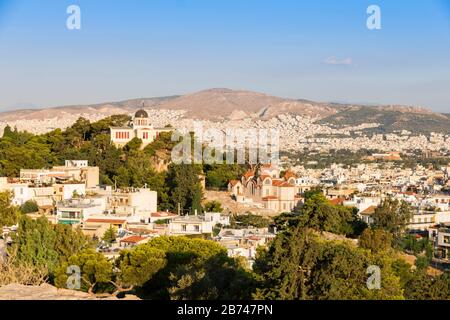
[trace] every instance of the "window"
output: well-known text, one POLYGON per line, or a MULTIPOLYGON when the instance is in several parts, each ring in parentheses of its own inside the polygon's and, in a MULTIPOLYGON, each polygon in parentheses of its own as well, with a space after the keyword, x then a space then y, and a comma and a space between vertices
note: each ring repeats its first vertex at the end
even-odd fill
POLYGON ((143 132, 143 139, 148 139, 149 137, 148 132, 143 132))
POLYGON ((182 231, 186 231, 187 230, 187 226, 186 225, 182 225, 181 228, 182 231))
POLYGON ((194 228, 195 231, 198 232, 200 231, 200 226, 199 225, 195 225, 194 228))

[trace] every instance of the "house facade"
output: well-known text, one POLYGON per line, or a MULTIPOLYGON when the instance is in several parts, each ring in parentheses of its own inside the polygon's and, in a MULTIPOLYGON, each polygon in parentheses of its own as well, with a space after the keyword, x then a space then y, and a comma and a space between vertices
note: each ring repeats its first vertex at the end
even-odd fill
POLYGON ((130 125, 125 127, 111 127, 110 130, 111 136, 111 140, 114 145, 119 148, 123 147, 133 139, 138 138, 142 140, 142 148, 153 142, 162 132, 170 132, 174 129, 161 128, 161 129, 154 128, 151 124, 148 114, 145 110, 141 109, 136 112, 130 125))

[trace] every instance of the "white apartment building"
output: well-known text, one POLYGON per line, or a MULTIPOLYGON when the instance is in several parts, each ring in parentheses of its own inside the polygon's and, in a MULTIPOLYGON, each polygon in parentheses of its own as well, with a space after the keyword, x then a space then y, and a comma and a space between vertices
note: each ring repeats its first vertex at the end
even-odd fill
POLYGON ((450 222, 445 224, 437 225, 429 228, 429 240, 433 243, 434 249, 434 254, 435 258, 443 262, 450 263, 450 222))
POLYGON ((57 204, 57 222, 60 224, 68 224, 70 225, 79 224, 83 221, 89 219, 90 216, 95 216, 102 215, 106 209, 103 201, 97 201, 94 199, 72 199, 68 200, 62 201, 57 204))
POLYGON ((177 218, 171 220, 169 226, 169 235, 193 235, 212 234, 214 226, 218 224, 229 225, 229 217, 222 216, 220 213, 206 213, 203 215, 193 215, 181 216, 177 218))
POLYGON ((134 188, 127 190, 120 190, 112 192, 109 201, 110 208, 115 214, 119 215, 132 216, 136 216, 141 218, 150 217, 152 213, 157 212, 157 192, 149 189, 143 188, 134 188))

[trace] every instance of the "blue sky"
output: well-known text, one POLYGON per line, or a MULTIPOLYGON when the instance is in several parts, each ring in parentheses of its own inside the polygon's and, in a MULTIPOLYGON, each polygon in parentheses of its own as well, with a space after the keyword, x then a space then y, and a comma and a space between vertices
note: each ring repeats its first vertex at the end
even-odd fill
POLYGON ((0 0, 0 110, 37 106, 41 107, 114 101, 135 98, 183 94, 216 87, 252 90, 285 97, 300 98, 322 101, 419 105, 443 112, 450 112, 450 0, 346 0, 342 1, 326 0, 303 1, 299 0, 92 0, 0 0), (373 31, 366 29, 366 8, 372 4, 380 5, 382 15, 382 29, 373 31), (81 7, 81 30, 66 29, 67 7, 73 3, 81 7))

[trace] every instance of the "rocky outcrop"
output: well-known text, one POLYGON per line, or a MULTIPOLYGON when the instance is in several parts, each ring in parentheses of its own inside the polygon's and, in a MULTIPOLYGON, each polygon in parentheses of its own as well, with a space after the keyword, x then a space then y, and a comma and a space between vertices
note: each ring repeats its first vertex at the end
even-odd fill
POLYGON ((6 257, 6 242, 2 239, 0 239, 0 264, 1 264, 5 261, 6 257))
POLYGON ((39 286, 28 286, 16 284, 11 284, 1 287, 0 288, 0 300, 138 300, 140 299, 133 295, 127 295, 122 299, 120 299, 112 295, 98 296, 90 295, 90 294, 78 291, 63 289, 59 289, 48 284, 44 284, 39 286))

